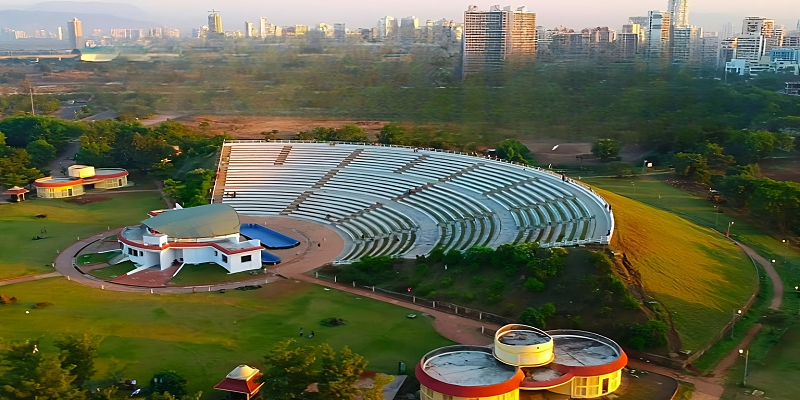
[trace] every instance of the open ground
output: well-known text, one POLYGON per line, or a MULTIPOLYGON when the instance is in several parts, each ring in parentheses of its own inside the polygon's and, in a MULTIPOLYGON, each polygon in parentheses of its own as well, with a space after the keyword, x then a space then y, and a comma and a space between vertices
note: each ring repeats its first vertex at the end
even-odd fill
POLYGON ((349 119, 294 117, 270 116, 234 116, 215 115, 179 116, 175 120, 197 129, 204 122, 208 123, 208 127, 202 129, 209 134, 220 134, 227 133, 237 139, 265 139, 261 132, 270 132, 277 130, 277 139, 295 139, 299 131, 309 131, 317 127, 326 127, 339 128, 345 125, 357 125, 367 133, 370 137, 374 137, 388 121, 382 121, 349 119))

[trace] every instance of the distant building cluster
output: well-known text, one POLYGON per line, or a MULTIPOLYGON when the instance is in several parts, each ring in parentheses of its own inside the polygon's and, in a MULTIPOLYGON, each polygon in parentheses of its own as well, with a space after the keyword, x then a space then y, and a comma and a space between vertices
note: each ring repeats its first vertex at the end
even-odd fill
MULTIPOLYGON (((271 23, 264 17, 238 25, 242 29, 224 30, 221 12, 210 10, 205 25, 192 29, 191 38, 209 40, 245 39, 276 43, 290 43, 294 40, 304 40, 391 45, 401 54, 413 47, 430 46, 443 48, 452 55, 461 54, 460 72, 463 76, 480 71, 493 71, 512 61, 562 62, 595 61, 620 62, 642 61, 684 65, 691 68, 724 69, 727 74, 756 75, 763 72, 800 74, 800 20, 794 30, 790 30, 771 19, 760 17, 743 18, 741 32, 735 32, 733 24, 728 23, 715 33, 690 24, 688 0, 667 0, 666 10, 651 10, 642 15, 630 17, 619 31, 603 26, 573 29, 562 26, 550 28, 537 25, 537 14, 525 7, 493 6, 486 10, 471 5, 466 9, 463 22, 446 19, 422 21, 414 16, 399 18, 385 16, 378 19, 374 27, 350 29, 343 23, 308 25, 279 25, 271 23)), ((180 38, 180 30, 166 27, 137 28, 121 27, 105 32, 99 29, 84 31, 81 21, 75 18, 67 23, 65 33, 60 26, 55 30, 19 31, 7 28, 0 30, 0 40, 39 39, 67 40, 73 50, 88 47, 145 44, 155 40, 180 38)))

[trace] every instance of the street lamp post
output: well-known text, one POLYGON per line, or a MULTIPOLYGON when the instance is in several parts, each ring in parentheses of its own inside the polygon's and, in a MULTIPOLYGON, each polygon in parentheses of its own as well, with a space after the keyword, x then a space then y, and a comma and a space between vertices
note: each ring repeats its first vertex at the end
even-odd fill
POLYGON ((728 227, 726 233, 726 237, 729 238, 730 236, 730 229, 731 227, 734 223, 734 221, 730 221, 732 222, 729 222, 728 227))
POLYGON ((718 226, 719 214, 718 206, 716 205, 714 205, 715 212, 716 216, 715 223, 715 227, 718 226))
POLYGON ((741 316, 742 311, 740 309, 738 310, 734 309, 733 311, 732 318, 731 335, 731 339, 735 338, 734 337, 734 331, 735 325, 737 318, 741 316))
POLYGON ((632 185, 634 189, 634 194, 636 197, 636 186, 634 182, 631 182, 632 185))
POLYGON ((798 315, 800 315, 800 286, 795 286, 796 293, 798 298, 798 315))
POLYGON ((783 239, 782 241, 785 245, 784 263, 787 264, 788 264, 789 249, 789 240, 787 239, 783 239))
POLYGON ((747 385, 746 381, 747 379, 748 372, 749 356, 749 349, 745 350, 740 349, 739 351, 740 355, 744 355, 745 357, 745 367, 743 379, 743 386, 746 387, 747 385))

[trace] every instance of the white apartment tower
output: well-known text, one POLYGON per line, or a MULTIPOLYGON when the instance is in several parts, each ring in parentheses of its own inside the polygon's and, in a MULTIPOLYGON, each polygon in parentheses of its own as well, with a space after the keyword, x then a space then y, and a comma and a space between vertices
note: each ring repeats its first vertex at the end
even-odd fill
POLYGON ((261 17, 259 21, 259 35, 262 39, 267 37, 269 32, 268 33, 269 29, 267 18, 263 17, 261 17))
POLYGON ((400 36, 403 41, 407 41, 411 42, 415 41, 419 27, 419 22, 418 18, 413 16, 409 16, 401 19, 400 30, 400 36))
POLYGON ((252 38, 256 36, 256 32, 253 23, 245 21, 244 26, 244 34, 245 38, 252 38))
POLYGON ((492 6, 489 11, 480 10, 477 6, 470 6, 465 13, 465 18, 462 55, 462 76, 472 73, 501 67, 511 56, 518 57, 534 57, 536 52, 536 14, 527 10, 525 6, 512 10, 511 6, 502 9, 498 6, 492 6))
POLYGON ((689 27, 689 15, 688 0, 669 0, 668 5, 668 12, 669 10, 672 26, 677 27, 689 27))
POLYGON ((70 41, 70 46, 74 49, 81 49, 85 47, 85 42, 82 30, 82 22, 76 18, 75 18, 67 23, 68 36, 70 41))

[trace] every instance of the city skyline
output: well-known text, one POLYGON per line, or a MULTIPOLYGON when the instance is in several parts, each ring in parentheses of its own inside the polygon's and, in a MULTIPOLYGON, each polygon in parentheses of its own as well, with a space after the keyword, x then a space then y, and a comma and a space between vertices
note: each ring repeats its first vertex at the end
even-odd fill
MULTIPOLYGON (((220 11, 223 20, 240 30, 245 21, 258 21, 259 17, 265 17, 274 25, 314 25, 321 22, 346 24, 348 28, 367 28, 375 26, 378 19, 384 16, 392 16, 398 19, 411 15, 418 17, 420 21, 446 18, 461 22, 469 5, 473 4, 486 10, 494 3, 457 0, 445 0, 434 4, 417 0, 385 4, 351 4, 347 2, 332 3, 315 0, 299 0, 287 8, 277 8, 253 1, 238 1, 235 7, 214 0, 204 1, 175 0, 167 3, 154 0, 142 0, 135 2, 126 0, 121 3, 135 6, 152 15, 153 22, 178 28, 185 32, 205 24, 209 10, 216 9, 220 11)), ((526 7, 537 14, 537 24, 547 27, 565 26, 576 29, 599 26, 608 26, 613 29, 619 29, 630 16, 645 15, 652 10, 668 11, 669 0, 620 0, 612 5, 584 0, 568 0, 556 3, 532 3, 523 1, 507 5, 526 7)), ((735 27, 745 16, 762 16, 776 19, 776 23, 794 27, 800 14, 796 15, 789 1, 770 2, 757 4, 741 1, 724 3, 718 0, 694 0, 689 3, 690 10, 689 23, 713 31, 719 30, 724 23, 733 22, 735 27), (724 14, 715 11, 724 10, 724 14)), ((0 8, 25 8, 31 5, 21 5, 19 0, 0 0, 0 8)))

